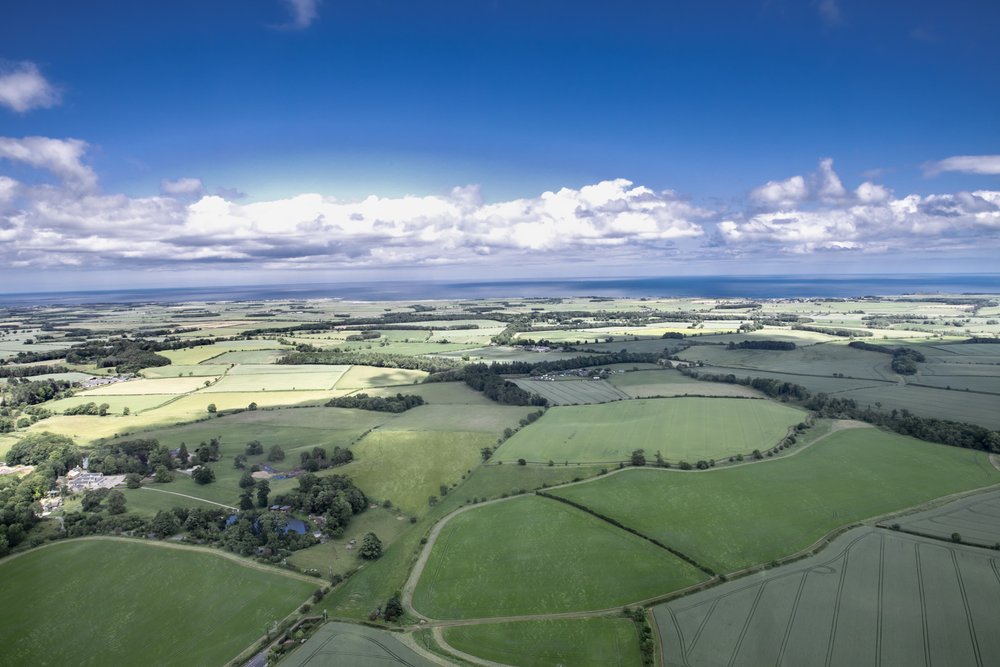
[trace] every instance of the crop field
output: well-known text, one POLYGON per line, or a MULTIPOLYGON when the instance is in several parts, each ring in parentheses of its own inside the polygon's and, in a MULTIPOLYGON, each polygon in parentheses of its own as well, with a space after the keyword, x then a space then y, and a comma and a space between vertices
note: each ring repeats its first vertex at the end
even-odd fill
POLYGON ((554 665, 572 665, 576 667, 629 667, 640 664, 638 636, 632 621, 622 618, 582 618, 584 619, 528 621, 453 627, 444 630, 444 638, 453 647, 475 656, 500 663, 522 667, 550 667, 554 665))
POLYGON ((701 381, 686 376, 677 371, 665 369, 630 372, 613 375, 610 379, 611 383, 631 398, 669 397, 690 395, 695 396, 730 397, 763 398, 762 394, 751 388, 740 385, 701 381))
POLYGON ((881 410, 904 409, 923 416, 968 422, 993 429, 1000 429, 1000 394, 986 394, 908 385, 886 385, 843 392, 837 397, 852 398, 861 406, 881 404, 881 410))
POLYGON ((1000 483, 1000 472, 989 463, 986 453, 934 444, 869 428, 842 429, 791 456, 744 466, 700 472, 628 470, 595 481, 554 490, 554 494, 581 504, 656 539, 721 572, 731 572, 786 556, 811 545, 826 533, 842 525, 910 507, 950 494, 1000 483))
POLYGON ((212 364, 274 364, 289 351, 286 349, 259 349, 257 350, 243 350, 239 351, 225 352, 208 360, 212 364))
POLYGON ((230 392, 247 392, 260 391, 264 392, 281 391, 312 390, 332 390, 343 374, 342 370, 322 372, 256 373, 229 374, 210 386, 204 389, 204 393, 230 392))
MULTIPOLYGON (((172 364, 185 365, 192 365, 201 363, 230 352, 262 350, 276 350, 284 347, 277 342, 272 340, 258 341, 252 340, 250 341, 228 341, 213 344, 160 352, 157 353, 170 359, 172 364)), ((229 362, 216 362, 211 363, 231 363, 229 362)))
POLYGON ((382 501, 388 500, 411 515, 421 515, 428 510, 430 496, 439 497, 441 485, 448 487, 460 481, 463 475, 481 460, 481 448, 495 444, 497 434, 450 431, 402 431, 383 428, 373 431, 352 448, 356 460, 336 471, 350 476, 369 497, 382 501))
POLYGON ((215 378, 207 377, 175 377, 160 379, 138 379, 104 385, 82 392, 77 396, 86 397, 92 397, 122 395, 165 394, 182 394, 192 392, 205 387, 205 382, 210 382, 215 378))
POLYGON ((525 406, 506 406, 493 403, 488 405, 467 405, 458 410, 452 405, 423 405, 393 416, 392 420, 386 424, 385 428, 401 431, 433 431, 484 432, 499 436, 506 427, 516 428, 521 419, 532 412, 537 412, 541 408, 525 406))
POLYGON ((787 432, 788 428, 805 419, 805 412, 772 401, 728 398, 680 398, 632 400, 598 405, 557 407, 549 409, 541 419, 520 431, 498 449, 496 459, 508 462, 523 458, 532 462, 568 462, 614 463, 627 460, 634 449, 642 448, 650 460, 658 449, 666 460, 692 462, 720 458, 774 446, 787 432))
POLYGON ((931 665, 1000 665, 1000 608, 995 604, 1000 595, 1000 557, 995 552, 944 543, 864 526, 841 535, 822 552, 804 560, 669 602, 655 608, 667 665, 931 665))
POLYGON ((281 661, 282 667, 326 667, 330 665, 349 665, 353 667, 391 667, 395 665, 402 667, 436 667, 436 663, 429 660, 402 642, 398 634, 365 626, 343 623, 332 622, 324 625, 304 644, 281 661))
POLYGON ((527 351, 519 347, 496 346, 492 347, 473 348, 464 351, 444 353, 436 356, 455 358, 469 357, 471 361, 481 361, 487 363, 496 362, 500 363, 516 361, 534 363, 538 362, 572 358, 580 355, 576 353, 556 351, 540 352, 527 351))
POLYGON ((529 495, 479 507, 457 514, 443 527, 413 594, 413 605, 420 614, 443 619, 491 617, 600 609, 623 605, 690 585, 706 578, 702 572, 655 545, 588 514, 558 502, 529 495))
POLYGON ((495 406, 496 404, 481 393, 469 388, 465 383, 453 382, 437 382, 403 387, 376 388, 363 392, 373 396, 394 396, 399 393, 421 396, 427 404, 434 405, 444 404, 451 405, 484 405, 495 406))
POLYGON ((420 382, 429 374, 423 371, 365 366, 352 366, 340 379, 337 383, 337 390, 351 390, 390 386, 415 384, 420 382))
POLYGON ((5 604, 0 612, 0 641, 4 647, 0 663, 14 665, 73 664, 79 665, 144 664, 152 660, 161 665, 222 664, 233 657, 260 635, 265 625, 288 614, 317 587, 313 584, 283 576, 279 571, 250 568, 224 556, 185 549, 172 549, 131 542, 104 540, 73 540, 55 544, 0 563, 0 584, 6 600, 18 600, 17 605, 5 604))
POLYGON ((128 407, 131 413, 138 413, 158 407, 175 398, 175 395, 167 394, 119 395, 113 396, 95 396, 88 394, 80 394, 68 398, 47 402, 44 407, 60 415, 64 410, 88 403, 108 404, 110 414, 120 415, 125 407, 128 407))
POLYGON ((808 346, 786 351, 739 349, 730 350, 725 346, 714 346, 696 345, 681 352, 677 355, 684 360, 693 361, 701 360, 710 365, 796 374, 831 376, 837 372, 849 377, 880 380, 896 380, 896 375, 890 369, 891 355, 848 347, 846 344, 828 343, 808 346))
POLYGON ((514 379, 510 380, 526 391, 537 394, 548 400, 550 405, 571 405, 601 403, 616 401, 630 398, 628 394, 621 391, 608 381, 585 379, 552 381, 529 379, 514 379))
POLYGON ((886 521, 882 525, 898 523, 904 531, 911 531, 944 539, 950 539, 955 532, 961 536, 962 542, 990 547, 1000 543, 1000 491, 993 491, 956 500, 940 507, 886 521))
MULTIPOLYGON (((146 368, 141 371, 141 375, 146 378, 152 379, 163 378, 174 378, 184 376, 196 376, 200 377, 213 376, 221 376, 229 370, 230 366, 226 364, 209 364, 204 364, 178 365, 173 364, 165 366, 153 367, 146 368)), ((234 367, 230 372, 236 371, 234 367)))

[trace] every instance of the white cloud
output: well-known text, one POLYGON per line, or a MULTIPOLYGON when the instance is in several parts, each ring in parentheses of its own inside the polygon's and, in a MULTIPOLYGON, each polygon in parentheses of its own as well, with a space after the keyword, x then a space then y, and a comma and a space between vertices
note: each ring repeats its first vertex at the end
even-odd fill
POLYGON ((928 176, 934 176, 944 172, 958 172, 971 174, 992 175, 1000 175, 1000 155, 968 155, 964 156, 953 156, 940 161, 926 163, 923 168, 928 176))
POLYGON ((30 62, 22 62, 15 65, 4 66, 0 63, 0 105, 5 106, 18 113, 23 113, 36 108, 49 108, 57 105, 60 101, 59 91, 44 78, 35 64, 30 62))
POLYGON ((81 160, 88 147, 87 143, 77 139, 55 139, 44 137, 33 136, 18 139, 5 137, 0 137, 0 158, 24 163, 32 167, 46 170, 59 177, 66 186, 82 190, 91 190, 97 187, 97 177, 91 168, 83 164, 81 160))
POLYGON ((173 180, 165 179, 161 181, 160 188, 162 194, 170 196, 200 196, 204 191, 204 186, 201 180, 197 178, 187 177, 177 179, 173 180))
POLYGON ((291 14, 291 22, 282 27, 290 27, 302 29, 309 27, 318 17, 318 10, 319 0, 282 0, 288 7, 291 14))
POLYGON ((752 199, 770 208, 789 208, 806 199, 810 195, 803 176, 794 176, 784 181, 771 181, 754 189, 751 193, 752 199))

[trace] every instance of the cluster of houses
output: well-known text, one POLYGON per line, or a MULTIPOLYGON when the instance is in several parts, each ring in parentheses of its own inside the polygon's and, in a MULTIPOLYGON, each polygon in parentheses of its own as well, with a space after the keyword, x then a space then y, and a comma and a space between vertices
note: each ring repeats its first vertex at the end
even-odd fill
POLYGON ((124 483, 126 475, 107 475, 103 473, 91 472, 84 467, 77 466, 71 470, 63 477, 57 478, 57 486, 61 489, 64 485, 71 493, 80 493, 86 490, 100 489, 104 488, 109 489, 124 483))
POLYGON ((127 381, 135 377, 134 375, 130 374, 128 375, 102 376, 94 376, 80 382, 81 389, 90 389, 98 387, 127 381))

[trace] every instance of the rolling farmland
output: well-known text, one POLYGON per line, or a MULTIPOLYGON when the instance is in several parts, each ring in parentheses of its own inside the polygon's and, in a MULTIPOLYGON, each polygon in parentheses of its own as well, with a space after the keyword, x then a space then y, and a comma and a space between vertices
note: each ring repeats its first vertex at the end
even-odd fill
POLYGON ((344 664, 353 667, 391 667, 395 665, 402 667, 433 667, 437 665, 402 642, 397 634, 359 625, 333 622, 325 625, 305 643, 281 662, 282 667, 324 667, 330 665, 344 664))
POLYGON ((967 543, 990 547, 1000 544, 1000 490, 967 497, 953 501, 943 506, 886 521, 882 525, 898 524, 904 530, 948 540, 957 532, 963 543, 967 543))

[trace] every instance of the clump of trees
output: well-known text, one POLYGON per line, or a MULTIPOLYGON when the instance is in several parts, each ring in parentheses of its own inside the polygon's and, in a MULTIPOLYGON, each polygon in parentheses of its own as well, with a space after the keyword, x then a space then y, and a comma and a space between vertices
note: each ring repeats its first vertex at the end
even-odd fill
POLYGON ((349 524, 353 516, 364 511, 368 505, 368 499, 349 477, 342 475, 334 475, 319 477, 311 473, 304 473, 298 477, 298 488, 286 494, 275 496, 273 502, 280 505, 288 505, 309 514, 319 514, 325 517, 327 530, 335 536, 342 535, 344 530, 349 524))
POLYGON ((300 456, 302 468, 309 472, 314 472, 348 463, 353 460, 353 453, 348 449, 335 446, 333 451, 332 456, 328 456, 326 449, 318 446, 313 448, 310 452, 301 452, 300 456))
POLYGON ((71 394, 72 383, 66 381, 49 379, 32 381, 25 378, 12 378, 8 380, 4 393, 3 406, 24 406, 35 405, 50 400, 67 397, 71 394))
POLYGON ((399 393, 394 396, 369 396, 366 392, 353 395, 333 398, 324 405, 328 407, 350 408, 381 412, 398 413, 423 405, 426 401, 419 395, 404 395, 399 393))
POLYGON ((788 351, 796 349, 795 343, 788 341, 766 340, 745 340, 737 343, 732 341, 728 343, 727 349, 731 350, 738 349, 748 349, 771 350, 788 351))

